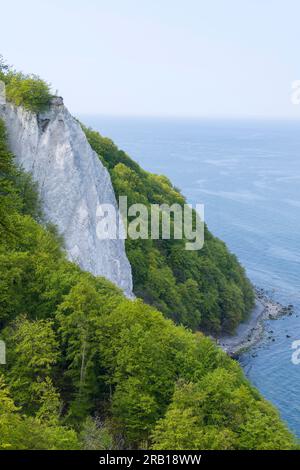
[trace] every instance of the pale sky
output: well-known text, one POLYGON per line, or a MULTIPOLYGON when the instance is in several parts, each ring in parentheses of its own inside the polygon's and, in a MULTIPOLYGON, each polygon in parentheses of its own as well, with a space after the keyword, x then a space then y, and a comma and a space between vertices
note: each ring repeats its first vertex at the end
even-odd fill
POLYGON ((300 0, 66 0, 9 0, 0 4, 0 51, 10 64, 23 71, 38 74, 52 84, 64 98, 65 102, 73 114, 151 115, 164 116, 236 117, 244 116, 300 118, 300 106, 291 105, 291 82, 300 78, 300 0))

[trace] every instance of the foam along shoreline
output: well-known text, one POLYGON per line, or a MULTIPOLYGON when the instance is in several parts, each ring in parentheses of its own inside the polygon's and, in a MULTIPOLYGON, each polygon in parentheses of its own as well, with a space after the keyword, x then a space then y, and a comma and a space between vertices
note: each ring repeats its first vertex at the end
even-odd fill
POLYGON ((276 302, 269 298, 263 290, 256 288, 256 304, 251 314, 247 320, 239 325, 234 335, 225 335, 216 339, 217 344, 229 355, 234 357, 253 346, 260 340, 264 331, 264 324, 265 320, 274 320, 284 315, 291 315, 293 310, 293 306, 289 305, 286 307, 277 302, 276 302))

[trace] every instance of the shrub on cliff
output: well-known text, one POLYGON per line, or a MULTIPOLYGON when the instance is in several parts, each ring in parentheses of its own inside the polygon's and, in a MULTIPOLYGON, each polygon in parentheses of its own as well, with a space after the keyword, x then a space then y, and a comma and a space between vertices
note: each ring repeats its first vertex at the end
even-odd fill
POLYGON ((26 109, 36 113, 46 110, 49 105, 52 96, 49 84, 44 81, 37 75, 27 75, 20 72, 17 72, 10 67, 4 60, 0 54, 0 79, 6 84, 6 99, 12 102, 18 106, 22 106, 26 109))
POLYGON ((17 73, 9 72, 6 79, 6 94, 7 100, 12 102, 18 106, 23 106, 24 108, 36 113, 46 110, 50 103, 51 97, 50 88, 48 84, 35 75, 25 75, 21 73, 17 73))

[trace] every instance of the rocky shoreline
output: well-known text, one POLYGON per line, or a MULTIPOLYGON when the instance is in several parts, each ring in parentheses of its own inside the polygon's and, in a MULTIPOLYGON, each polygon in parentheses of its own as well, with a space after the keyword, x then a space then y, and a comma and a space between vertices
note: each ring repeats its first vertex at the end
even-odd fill
POLYGON ((264 322, 267 320, 274 320, 286 315, 292 315, 293 311, 293 305, 284 306, 278 302, 272 300, 268 294, 262 288, 255 287, 256 301, 255 307, 247 320, 239 325, 234 335, 224 335, 216 339, 217 344, 229 355, 232 357, 238 357, 243 352, 255 345, 262 337, 264 330, 264 322))

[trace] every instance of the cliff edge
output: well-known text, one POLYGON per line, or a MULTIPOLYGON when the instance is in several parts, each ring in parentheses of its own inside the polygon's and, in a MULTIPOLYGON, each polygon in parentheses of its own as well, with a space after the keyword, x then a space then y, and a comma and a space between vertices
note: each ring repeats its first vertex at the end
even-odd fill
POLYGON ((37 114, 9 103, 0 106, 0 117, 5 120, 10 147, 16 158, 17 163, 33 175, 34 180, 38 182, 46 220, 56 225, 65 242, 65 246, 69 259, 79 264, 81 268, 95 275, 104 276, 121 288, 128 297, 132 297, 132 280, 131 267, 126 255, 124 240, 98 239, 96 231, 98 218, 97 209, 101 204, 112 204, 118 212, 117 204, 109 173, 101 162, 97 154, 92 150, 80 125, 72 116, 64 105, 62 98, 54 97, 47 112, 37 114))

